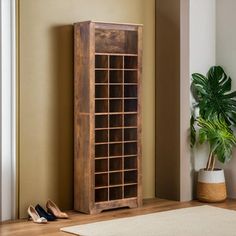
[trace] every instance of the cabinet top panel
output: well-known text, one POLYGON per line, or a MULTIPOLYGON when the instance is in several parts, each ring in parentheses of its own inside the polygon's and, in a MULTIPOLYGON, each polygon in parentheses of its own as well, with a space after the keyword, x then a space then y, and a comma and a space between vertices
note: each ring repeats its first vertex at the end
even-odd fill
POLYGON ((95 28, 104 29, 115 29, 119 30, 119 29, 135 31, 140 27, 144 27, 143 26, 142 24, 126 23, 110 22, 105 22, 89 21, 85 21, 83 22, 79 22, 75 23, 75 25, 86 24, 94 24, 95 26, 95 28))
POLYGON ((128 54, 138 54, 139 50, 139 44, 138 44, 141 39, 142 25, 135 24, 113 23, 106 23, 100 22, 87 21, 75 23, 76 32, 80 32, 81 35, 90 34, 93 46, 95 44, 95 53, 107 53, 128 54))

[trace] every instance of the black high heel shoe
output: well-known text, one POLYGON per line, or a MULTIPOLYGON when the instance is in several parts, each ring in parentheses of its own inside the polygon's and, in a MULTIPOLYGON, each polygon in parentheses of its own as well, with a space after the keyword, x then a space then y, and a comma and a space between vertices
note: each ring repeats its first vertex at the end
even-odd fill
POLYGON ((52 221, 56 220, 56 217, 55 216, 51 214, 46 212, 43 208, 44 207, 41 207, 38 203, 36 207, 35 208, 35 209, 38 213, 40 217, 43 217, 47 219, 47 221, 52 221))

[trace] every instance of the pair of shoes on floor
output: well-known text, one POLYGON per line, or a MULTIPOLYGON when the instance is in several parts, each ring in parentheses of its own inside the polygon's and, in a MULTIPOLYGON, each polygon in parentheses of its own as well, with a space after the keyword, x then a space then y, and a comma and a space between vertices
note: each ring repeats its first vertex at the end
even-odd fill
POLYGON ((68 217, 68 215, 60 210, 59 208, 53 201, 49 200, 48 200, 46 204, 47 212, 38 204, 35 208, 33 206, 29 206, 28 211, 29 216, 30 216, 35 223, 44 224, 42 223, 47 223, 47 221, 53 221, 57 219, 67 219, 68 217))

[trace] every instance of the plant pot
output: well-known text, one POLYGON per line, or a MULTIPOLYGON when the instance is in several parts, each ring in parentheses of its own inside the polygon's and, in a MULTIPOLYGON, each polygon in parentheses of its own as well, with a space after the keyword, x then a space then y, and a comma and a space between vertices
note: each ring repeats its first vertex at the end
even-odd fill
POLYGON ((220 202, 224 201, 227 197, 225 179, 224 175, 224 171, 221 169, 215 169, 212 171, 208 171, 204 169, 200 169, 198 174, 197 191, 197 196, 198 200, 209 203, 220 202))

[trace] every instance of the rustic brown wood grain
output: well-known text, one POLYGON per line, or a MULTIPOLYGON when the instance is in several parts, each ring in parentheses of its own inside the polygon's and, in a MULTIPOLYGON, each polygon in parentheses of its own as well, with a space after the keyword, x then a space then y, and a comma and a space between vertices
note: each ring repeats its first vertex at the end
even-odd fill
POLYGON ((90 56, 89 45, 90 41, 89 34, 90 28, 90 24, 91 23, 87 22, 81 25, 75 24, 74 31, 74 45, 75 49, 74 55, 75 65, 74 94, 74 147, 75 151, 74 166, 74 207, 76 210, 80 210, 84 212, 89 212, 90 195, 90 191, 88 187, 90 182, 90 150, 91 141, 90 128, 91 130, 90 121, 90 97, 91 93, 90 88, 90 56))
POLYGON ((74 101, 75 107, 75 149, 74 176, 75 180, 74 185, 74 206, 75 210, 90 214, 94 214, 104 210, 122 207, 126 206, 132 208, 141 206, 142 200, 142 185, 141 160, 142 154, 141 141, 141 82, 142 60, 142 25, 127 24, 101 23, 88 21, 75 24, 75 90, 74 101), (133 114, 133 116, 125 115, 127 114, 133 114))

